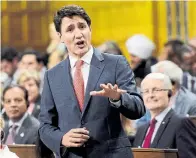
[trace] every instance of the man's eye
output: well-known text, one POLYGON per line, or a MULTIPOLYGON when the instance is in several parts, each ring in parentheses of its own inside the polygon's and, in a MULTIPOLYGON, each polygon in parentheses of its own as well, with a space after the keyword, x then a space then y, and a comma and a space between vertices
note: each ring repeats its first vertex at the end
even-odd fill
POLYGON ((80 25, 81 30, 82 29, 87 27, 84 25, 80 25))

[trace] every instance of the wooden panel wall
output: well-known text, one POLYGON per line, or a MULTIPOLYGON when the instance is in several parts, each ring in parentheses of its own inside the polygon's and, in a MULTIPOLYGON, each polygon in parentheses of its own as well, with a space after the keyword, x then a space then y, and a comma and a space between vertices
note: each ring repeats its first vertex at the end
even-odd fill
POLYGON ((36 49, 44 51, 47 46, 49 41, 48 32, 48 26, 49 22, 48 17, 48 2, 44 1, 39 1, 35 2, 31 1, 2 1, 1 4, 2 13, 1 18, 2 18, 1 31, 2 35, 1 37, 3 46, 7 45, 16 47, 19 50, 23 50, 28 47, 36 48, 36 49))
MULTIPOLYGON (((116 1, 95 1, 97 2, 89 1, 21 1, 2 1, 2 26, 1 24, 2 31, 2 45, 12 45, 18 49, 23 49, 29 46, 44 51, 49 43, 48 26, 52 21, 53 19, 54 12, 61 7, 68 4, 77 4, 83 6, 92 19, 92 43, 96 46, 107 40, 112 40, 117 41, 126 56, 128 59, 128 53, 125 47, 125 42, 127 38, 137 33, 143 33, 155 42, 157 46, 157 54, 159 53, 163 45, 163 43, 167 41, 167 26, 166 3, 163 1, 128 1, 124 2, 116 1)), ((189 36, 191 37, 196 35, 196 15, 196 2, 188 2, 188 16, 189 36)))

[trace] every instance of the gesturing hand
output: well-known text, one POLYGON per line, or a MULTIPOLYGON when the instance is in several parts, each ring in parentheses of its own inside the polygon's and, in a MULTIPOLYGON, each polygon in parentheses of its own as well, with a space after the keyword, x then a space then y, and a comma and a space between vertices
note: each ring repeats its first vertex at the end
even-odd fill
POLYGON ((63 136, 62 143, 65 147, 79 147, 83 145, 89 138, 89 131, 85 128, 75 128, 77 129, 72 129, 63 136))
POLYGON ((104 96, 114 100, 119 100, 122 93, 126 93, 128 91, 120 89, 119 89, 117 85, 115 84, 113 87, 112 84, 108 83, 106 86, 106 84, 102 84, 99 86, 103 89, 99 91, 92 91, 91 90, 90 95, 97 96, 104 96))

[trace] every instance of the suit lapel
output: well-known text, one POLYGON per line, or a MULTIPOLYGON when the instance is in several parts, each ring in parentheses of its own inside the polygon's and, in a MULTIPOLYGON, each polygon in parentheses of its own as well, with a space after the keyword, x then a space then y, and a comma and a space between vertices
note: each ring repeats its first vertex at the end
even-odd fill
POLYGON ((94 90, 99 79, 101 75, 105 65, 103 61, 104 61, 104 59, 100 52, 97 52, 99 51, 94 49, 94 51, 91 62, 90 67, 89 75, 88 79, 88 83, 87 83, 85 96, 84 105, 84 109, 82 115, 83 116, 86 110, 86 109, 88 106, 89 101, 91 97, 90 94, 90 92, 94 90))
POLYGON ((160 126, 157 131, 154 139, 150 147, 152 148, 156 148, 159 141, 164 131, 167 126, 172 115, 174 111, 171 109, 165 117, 161 123, 160 126))
POLYGON ((62 68, 62 73, 61 88, 62 94, 67 94, 67 91, 69 91, 68 95, 69 94, 70 96, 68 97, 72 98, 73 102, 75 102, 74 106, 75 104, 77 107, 78 113, 80 118, 81 116, 81 114, 78 102, 74 91, 72 78, 71 75, 70 68, 70 64, 69 57, 67 57, 64 63, 63 61, 61 64, 62 68))
POLYGON ((16 144, 20 144, 25 143, 23 141, 29 129, 27 128, 23 128, 25 127, 29 127, 30 119, 29 113, 26 118, 24 120, 16 136, 15 137, 15 142, 16 144))

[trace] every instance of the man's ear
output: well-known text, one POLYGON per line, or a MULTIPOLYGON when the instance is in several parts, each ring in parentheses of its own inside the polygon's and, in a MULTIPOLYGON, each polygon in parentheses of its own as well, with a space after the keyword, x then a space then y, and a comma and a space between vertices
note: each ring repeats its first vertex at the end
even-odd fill
POLYGON ((60 32, 57 32, 58 35, 60 39, 61 44, 62 43, 64 43, 62 37, 61 39, 62 36, 60 32))

